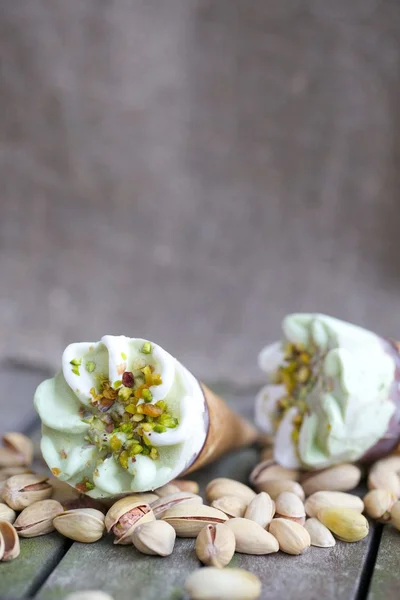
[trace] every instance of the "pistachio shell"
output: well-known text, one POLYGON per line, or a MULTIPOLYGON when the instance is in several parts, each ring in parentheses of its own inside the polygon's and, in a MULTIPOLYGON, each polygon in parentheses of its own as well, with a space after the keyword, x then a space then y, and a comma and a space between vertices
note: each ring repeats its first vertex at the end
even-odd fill
POLYGON ((171 482, 155 490, 156 495, 161 498, 173 494, 177 493, 181 491, 179 487, 173 483, 171 482))
POLYGON ((15 475, 24 474, 32 474, 32 472, 28 467, 20 466, 17 466, 13 467, 8 467, 0 468, 0 482, 5 481, 11 477, 15 475))
POLYGON ((318 472, 307 476, 301 483, 307 497, 308 496, 318 491, 341 491, 345 492, 354 489, 358 484, 361 478, 361 471, 357 466, 350 464, 342 464, 318 472))
POLYGON ((234 532, 236 543, 236 552, 247 554, 258 555, 268 554, 276 552, 280 549, 277 541, 273 535, 265 530, 257 522, 242 518, 235 518, 230 520, 225 524, 234 532))
POLYGON ((43 476, 31 474, 21 474, 13 476, 7 480, 3 490, 3 498, 8 505, 15 510, 21 510, 37 501, 49 498, 52 494, 52 487, 48 482, 47 476, 43 476))
POLYGON ((14 524, 15 529, 20 537, 34 537, 47 534, 54 531, 53 519, 63 512, 63 507, 59 502, 50 499, 37 502, 24 509, 19 515, 14 524))
POLYGON ((294 555, 298 555, 304 552, 311 545, 311 541, 309 533, 303 526, 296 522, 290 520, 279 518, 274 518, 270 524, 269 529, 270 533, 275 536, 279 543, 279 547, 283 552, 294 555))
POLYGON ((175 493, 170 495, 159 498, 150 505, 152 509, 156 518, 156 519, 160 519, 166 511, 175 506, 179 504, 203 504, 203 500, 200 496, 187 492, 182 491, 182 492, 175 493))
POLYGON ((312 546, 323 547, 321 548, 331 547, 335 546, 336 542, 332 534, 327 527, 316 518, 309 518, 305 523, 304 527, 309 533, 312 546))
POLYGON ((380 521, 386 522, 390 520, 390 512, 393 505, 396 501, 396 496, 390 490, 382 489, 374 489, 367 493, 363 500, 366 514, 372 518, 382 520, 380 521))
POLYGON ((0 521, 0 560, 4 561, 10 561, 18 557, 20 553, 20 545, 18 535, 15 529, 12 524, 7 521, 0 521))
POLYGON ((250 483, 256 487, 260 491, 266 491, 260 488, 260 487, 264 482, 274 480, 285 480, 298 481, 300 477, 300 474, 298 470, 285 468, 278 464, 272 459, 268 459, 255 466, 249 477, 250 483))
POLYGON ((15 521, 16 517, 16 512, 7 505, 2 503, 0 503, 0 521, 7 521, 12 524, 15 521))
POLYGON ((194 494, 199 494, 199 485, 196 481, 181 479, 176 479, 171 482, 171 483, 176 486, 182 491, 187 492, 194 494))
POLYGON ((21 433, 13 432, 4 434, 3 438, 4 448, 0 448, 0 467, 13 467, 30 465, 33 458, 33 445, 30 439, 21 433))
POLYGON ((234 554, 236 545, 234 532, 224 524, 209 524, 204 527, 197 536, 195 549, 198 559, 205 565, 222 568, 229 564, 234 554))
POLYGON ((218 498, 211 503, 211 506, 220 510, 225 513, 228 517, 232 518, 237 517, 243 517, 246 509, 247 505, 244 501, 239 498, 235 496, 230 496, 229 495, 218 498))
POLYGON ((178 505, 168 510, 161 519, 166 521, 173 526, 178 537, 197 537, 202 528, 208 524, 224 523, 228 518, 225 513, 214 508, 204 505, 190 505, 185 504, 178 505))
POLYGON ((396 501, 391 510, 391 523, 394 527, 400 531, 400 501, 396 501))
POLYGON ((315 493, 308 497, 305 503, 305 508, 306 514, 310 517, 316 517, 319 510, 323 508, 332 507, 337 507, 350 508, 360 513, 362 513, 364 509, 364 503, 360 498, 354 495, 343 492, 333 491, 321 491, 315 493))
POLYGON ((305 511, 303 503, 299 497, 292 492, 285 492, 280 493, 275 502, 276 505, 275 518, 281 517, 287 519, 300 523, 302 526, 305 522, 305 511))
POLYGON ((173 551, 176 535, 175 531, 171 525, 164 521, 158 521, 154 520, 143 524, 134 529, 132 536, 133 545, 142 553, 148 555, 169 556, 173 551))
POLYGON ((243 569, 230 568, 228 569, 220 569, 213 567, 203 567, 203 568, 193 572, 187 579, 184 587, 186 592, 191 600, 255 600, 260 597, 261 591, 261 583, 257 576, 243 569))
POLYGON ((66 511, 55 517, 53 521, 53 525, 57 531, 66 537, 75 541, 86 543, 92 543, 98 540, 103 536, 104 530, 104 514, 96 509, 79 509, 66 511))
POLYGON ((248 505, 255 496, 256 495, 254 491, 244 484, 229 478, 218 478, 210 481, 206 488, 206 496, 208 501, 211 502, 223 496, 231 495, 239 498, 248 505))
POLYGON ((400 474, 400 454, 394 454, 381 459, 379 461, 375 462, 372 468, 374 469, 378 469, 382 467, 389 470, 393 471, 400 474))
POLYGON ((260 492, 249 504, 244 515, 244 517, 258 523, 261 527, 265 528, 271 521, 275 513, 275 502, 271 498, 266 492, 260 492))
POLYGON ((279 480, 267 480, 260 483, 256 485, 257 491, 263 491, 269 494, 272 499, 275 501, 279 494, 285 491, 291 492, 297 495, 300 499, 304 501, 305 495, 303 489, 299 483, 295 481, 289 480, 279 480))
POLYGON ((359 541, 368 535, 369 527, 367 519, 360 513, 350 508, 332 507, 330 508, 323 508, 318 511, 317 517, 327 528, 331 530, 338 539, 348 542, 355 542, 359 541))
POLYGON ((150 506, 137 498, 137 496, 129 496, 117 501, 108 511, 105 518, 105 524, 108 531, 112 530, 116 537, 113 543, 123 545, 132 543, 132 535, 135 528, 147 522, 155 520, 154 514, 150 506))
POLYGON ((370 471, 368 478, 368 487, 370 490, 375 489, 387 489, 391 491, 396 497, 396 498, 400 498, 400 478, 398 474, 394 471, 390 469, 386 466, 379 465, 375 465, 370 471))

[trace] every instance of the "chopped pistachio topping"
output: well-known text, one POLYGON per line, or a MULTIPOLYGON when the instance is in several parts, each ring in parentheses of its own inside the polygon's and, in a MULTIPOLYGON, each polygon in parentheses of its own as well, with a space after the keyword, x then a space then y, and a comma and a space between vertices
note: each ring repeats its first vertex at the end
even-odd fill
POLYGON ((70 363, 71 365, 80 366, 82 362, 82 359, 79 359, 75 358, 70 361, 70 363))
POLYGON ((85 493, 94 489, 95 487, 94 483, 90 481, 88 477, 84 477, 81 482, 80 482, 74 486, 79 492, 84 493, 85 493))
POLYGON ((77 365, 73 365, 71 371, 72 369, 72 371, 75 375, 80 376, 79 366, 77 365))
POLYGON ((123 360, 127 360, 127 356, 126 353, 122 352, 121 351, 121 356, 123 360))
MULTIPOLYGON (((149 387, 162 385, 162 379, 160 374, 154 372, 154 368, 148 364, 140 365, 140 369, 132 371, 126 371, 122 374, 122 378, 113 384, 101 374, 95 379, 99 382, 90 391, 90 399, 91 407, 80 410, 80 418, 90 425, 85 439, 90 443, 95 445, 99 452, 100 460, 104 459, 110 452, 123 469, 128 469, 129 463, 139 454, 146 455, 156 461, 159 457, 159 451, 152 446, 151 439, 146 435, 152 432, 163 433, 169 428, 175 428, 179 421, 168 412, 167 403, 163 400, 153 403, 153 395, 149 387)), ((87 481, 82 481, 79 485, 82 490, 84 485, 93 485, 87 481)))
POLYGON ((90 373, 94 371, 96 367, 96 366, 95 362, 91 361, 88 361, 85 366, 86 370, 90 373))
POLYGON ((151 354, 152 350, 152 346, 150 342, 147 341, 146 343, 145 341, 140 351, 144 354, 151 354))

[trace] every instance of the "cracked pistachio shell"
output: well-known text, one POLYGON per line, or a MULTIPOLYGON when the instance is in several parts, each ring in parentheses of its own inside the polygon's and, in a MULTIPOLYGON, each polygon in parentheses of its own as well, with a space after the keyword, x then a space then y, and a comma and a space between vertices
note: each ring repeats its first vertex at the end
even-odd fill
POLYGON ((75 541, 86 543, 92 543, 98 540, 103 536, 104 530, 104 514, 96 509, 80 509, 65 511, 54 518, 53 525, 57 531, 66 537, 75 541))
MULTIPOLYGON (((300 473, 298 470, 285 468, 278 464, 272 459, 267 459, 256 465, 250 474, 249 480, 252 485, 259 489, 260 485, 267 481, 276 480, 285 480, 298 481, 300 477, 300 473)), ((259 491, 263 491, 261 488, 259 491)))
POLYGON ((228 517, 232 518, 237 517, 243 517, 247 507, 247 503, 241 499, 235 496, 231 496, 227 495, 216 499, 217 500, 212 501, 211 506, 218 509, 225 513, 228 517))
POLYGON ((194 494, 199 494, 199 485, 196 481, 181 479, 176 479, 171 482, 171 483, 178 487, 181 491, 188 492, 194 494))
POLYGON ((47 534, 54 531, 53 519, 58 515, 62 513, 64 509, 60 503, 54 500, 49 499, 34 503, 23 510, 19 515, 14 524, 14 526, 20 537, 34 537, 47 534))
POLYGON ((342 464, 326 469, 314 474, 309 474, 301 482, 303 488, 306 495, 307 496, 319 491, 341 491, 345 492, 354 489, 358 484, 361 478, 361 470, 356 466, 352 464, 342 464))
POLYGON ((332 507, 330 508, 323 508, 318 511, 317 518, 339 539, 346 542, 357 542, 368 536, 369 526, 367 519, 360 513, 350 508, 332 507))
POLYGON ((175 530, 178 537, 197 537, 202 528, 208 524, 212 524, 223 523, 228 520, 227 515, 221 511, 212 507, 204 505, 195 505, 181 504, 170 509, 163 515, 162 519, 168 522, 175 530))
POLYGON ((328 528, 324 525, 316 518, 311 518, 306 521, 304 527, 308 532, 310 536, 312 546, 323 547, 321 548, 331 547, 335 546, 336 542, 332 534, 328 528))
POLYGON ((175 530, 167 522, 159 520, 153 520, 155 521, 148 522, 135 528, 132 535, 132 540, 133 544, 141 553, 149 555, 168 556, 173 552, 176 536, 175 530))
POLYGON ((349 493, 334 491, 321 491, 315 493, 308 497, 305 503, 305 508, 306 514, 310 517, 317 517, 317 514, 320 509, 330 507, 337 507, 350 508, 360 513, 362 513, 364 509, 364 502, 358 497, 349 493))
POLYGON ((3 434, 3 441, 4 447, 0 448, 0 467, 9 467, 28 466, 32 463, 33 457, 33 445, 30 439, 26 436, 20 433, 14 432, 3 434))
POLYGON ((150 504, 156 518, 158 519, 162 518, 163 514, 168 510, 174 506, 185 503, 186 504, 203 504, 203 499, 198 495, 188 492, 181 491, 176 493, 165 496, 156 500, 150 504))
POLYGON ((264 528, 270 523, 274 516, 275 512, 275 502, 271 498, 266 492, 260 492, 249 504, 244 515, 245 518, 253 521, 257 523, 264 528))
POLYGON ((303 502, 305 498, 304 490, 298 482, 291 480, 278 479, 276 480, 266 480, 255 486, 259 492, 263 491, 269 494, 271 498, 275 501, 278 495, 285 491, 295 493, 303 502))
POLYGON ((276 509, 275 514, 275 518, 285 518, 297 522, 302 526, 305 522, 305 513, 304 504, 297 495, 291 492, 284 491, 275 500, 276 509))
POLYGON ((291 520, 280 518, 272 519, 269 529, 270 533, 275 536, 279 543, 279 549, 288 554, 297 555, 301 554, 311 546, 311 540, 308 531, 300 524, 291 520))
POLYGON ((208 483, 206 490, 206 497, 209 502, 211 502, 223 496, 234 496, 241 499, 247 506, 255 496, 255 492, 246 485, 235 480, 227 478, 217 478, 208 483))
POLYGON ((7 480, 3 490, 3 498, 8 505, 15 510, 22 510, 35 502, 49 498, 52 494, 52 486, 48 483, 48 479, 46 475, 42 476, 33 474, 22 474, 13 476, 7 480))
POLYGON ((161 498, 169 495, 177 493, 181 491, 179 487, 177 485, 172 482, 169 483, 161 487, 156 489, 155 492, 156 495, 161 498))
POLYGON ((228 528, 225 524, 209 524, 204 527, 197 536, 195 548, 198 559, 205 565, 222 568, 229 564, 234 554, 236 545, 235 536, 232 530, 228 528))
POLYGON ((400 531, 400 501, 396 501, 392 507, 391 512, 391 522, 394 527, 400 531))
POLYGON ((275 536, 263 529, 257 522, 242 518, 230 519, 226 524, 234 533, 236 542, 236 552, 254 555, 260 555, 273 553, 279 551, 279 546, 275 536))
POLYGON ((117 501, 108 511, 105 518, 105 524, 108 532, 112 531, 116 537, 113 543, 123 545, 132 544, 132 535, 135 528, 147 522, 155 520, 155 516, 149 504, 146 503, 137 496, 129 496, 117 501))
POLYGON ((390 490, 382 489, 374 489, 367 493, 363 498, 366 514, 372 518, 377 519, 383 522, 387 522, 390 521, 390 512, 394 503, 396 502, 396 496, 390 490))
POLYGON ((0 560, 5 562, 6 561, 10 561, 18 557, 20 553, 20 545, 18 535, 15 529, 12 524, 7 521, 0 521, 0 560))
POLYGON ((367 483, 370 490, 377 489, 385 489, 389 490, 398 498, 400 498, 400 478, 396 471, 390 469, 386 464, 376 463, 369 472, 367 483))
POLYGON ((12 524, 15 521, 16 517, 16 512, 11 508, 7 505, 3 503, 0 503, 0 521, 7 521, 12 524))
POLYGON ((261 583, 258 577, 251 573, 243 569, 232 568, 224 569, 220 569, 213 567, 205 567, 193 572, 187 579, 184 586, 185 591, 191 600, 256 600, 260 597, 261 591, 261 583))

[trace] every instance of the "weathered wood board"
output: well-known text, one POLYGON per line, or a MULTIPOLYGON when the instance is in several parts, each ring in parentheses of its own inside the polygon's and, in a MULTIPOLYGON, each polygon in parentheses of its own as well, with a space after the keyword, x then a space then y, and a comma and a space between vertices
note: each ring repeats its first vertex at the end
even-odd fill
POLYGON ((368 600, 388 600, 400 598, 400 532, 390 526, 385 526, 383 532, 379 547, 370 587, 368 600))

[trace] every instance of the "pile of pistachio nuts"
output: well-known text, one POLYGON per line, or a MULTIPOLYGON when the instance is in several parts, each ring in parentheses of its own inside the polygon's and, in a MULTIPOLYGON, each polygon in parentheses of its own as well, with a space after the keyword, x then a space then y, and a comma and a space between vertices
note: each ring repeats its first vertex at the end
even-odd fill
POLYGON ((114 545, 134 545, 137 550, 145 554, 165 557, 173 553, 176 537, 196 538, 195 551, 198 558, 206 567, 191 573, 185 584, 185 591, 191 599, 248 600, 259 598, 262 584, 256 576, 242 569, 225 569, 235 552, 253 555, 266 555, 280 551, 293 555, 303 554, 311 545, 326 548, 334 546, 337 539, 346 542, 357 542, 368 536, 369 524, 364 515, 400 529, 400 455, 392 455, 377 462, 370 468, 367 479, 369 491, 363 499, 349 492, 359 485, 362 475, 360 467, 353 464, 344 464, 316 472, 306 473, 282 467, 273 460, 271 447, 263 448, 261 461, 250 474, 249 486, 229 478, 218 478, 210 481, 205 490, 205 502, 199 494, 198 483, 187 480, 176 480, 152 492, 126 496, 107 506, 84 495, 46 474, 32 473, 33 447, 31 440, 19 433, 8 433, 3 438, 4 447, 0 449, 0 561, 10 561, 18 557, 20 550, 20 538, 42 536, 55 530, 69 539, 84 543, 95 543, 107 532, 114 536, 114 545))

